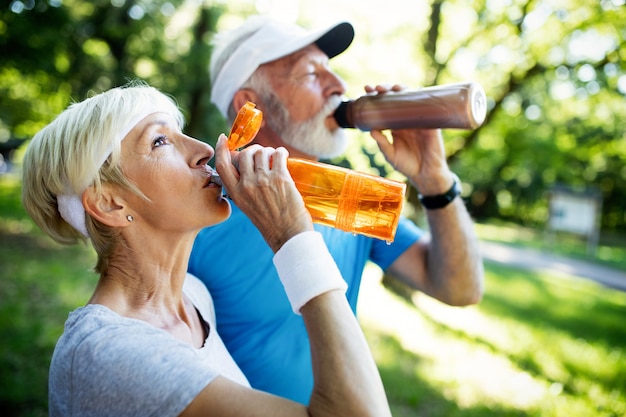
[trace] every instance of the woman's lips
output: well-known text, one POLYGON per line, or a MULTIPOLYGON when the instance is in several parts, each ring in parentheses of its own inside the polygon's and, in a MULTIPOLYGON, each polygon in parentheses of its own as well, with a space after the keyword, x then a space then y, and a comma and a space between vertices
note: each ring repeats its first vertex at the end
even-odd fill
POLYGON ((210 177, 210 182, 219 186, 223 186, 223 184, 219 175, 220 174, 218 174, 214 172, 210 177))
POLYGON ((207 166, 207 170, 206 174, 207 176, 203 186, 203 188, 209 188, 222 187, 223 185, 221 179, 215 170, 207 166))

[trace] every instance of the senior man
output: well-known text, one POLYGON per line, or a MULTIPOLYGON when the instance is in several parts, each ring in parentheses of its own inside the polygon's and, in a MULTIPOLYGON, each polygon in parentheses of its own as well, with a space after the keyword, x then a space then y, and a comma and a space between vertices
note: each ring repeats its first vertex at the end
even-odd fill
MULTIPOLYGON (((226 118, 232 121, 238 110, 249 100, 264 112, 264 122, 254 141, 264 146, 287 148, 291 156, 314 160, 335 157, 344 152, 349 140, 344 130, 337 125, 333 113, 345 93, 345 83, 329 66, 330 59, 346 50, 354 38, 353 25, 343 22, 314 30, 260 16, 252 16, 239 28, 217 35, 211 63, 212 100, 226 118)), ((429 232, 423 231, 407 219, 401 219, 393 244, 316 224, 348 284, 347 297, 355 313, 362 274, 367 262, 372 261, 388 274, 447 304, 459 306, 477 303, 483 295, 483 269, 472 221, 460 197, 459 179, 449 170, 440 130, 407 129, 392 132, 392 142, 380 130, 371 132, 387 160, 419 190, 429 224, 429 232)), ((302 317, 293 313, 280 285, 272 261, 272 253, 251 221, 234 205, 232 216, 222 224, 205 229, 197 237, 188 269, 207 285, 214 299, 218 329, 227 347, 254 387, 304 403, 308 402, 313 384, 308 338, 302 317), (219 242, 219 252, 214 250, 215 242, 219 242)), ((366 86, 365 91, 384 93, 388 88, 366 86)))

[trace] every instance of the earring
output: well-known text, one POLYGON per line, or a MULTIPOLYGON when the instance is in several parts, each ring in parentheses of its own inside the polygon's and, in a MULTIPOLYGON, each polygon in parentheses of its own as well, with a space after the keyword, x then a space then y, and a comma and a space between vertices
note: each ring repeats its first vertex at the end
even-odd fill
POLYGON ((129 222, 133 222, 134 219, 132 215, 127 215, 126 217, 129 222))

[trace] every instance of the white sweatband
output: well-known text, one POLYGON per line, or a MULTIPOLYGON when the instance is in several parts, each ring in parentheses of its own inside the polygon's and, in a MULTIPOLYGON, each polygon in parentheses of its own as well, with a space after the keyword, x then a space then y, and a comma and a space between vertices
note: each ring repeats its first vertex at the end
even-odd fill
MULTIPOLYGON (((57 204, 59 213, 64 220, 78 231, 85 237, 89 237, 86 225, 86 213, 81 198, 83 190, 77 194, 71 194, 71 190, 68 194, 57 195, 57 204)), ((128 121, 123 129, 118 133, 114 142, 121 142, 138 123, 148 116, 161 111, 160 102, 152 104, 141 110, 128 121)), ((98 171, 111 154, 111 144, 95 163, 98 171)), ((94 172, 94 177, 98 172, 94 172)))
POLYGON ((76 195, 57 195, 57 201, 58 209, 60 214, 63 219, 81 233, 85 237, 89 237, 86 226, 85 217, 86 214, 80 198, 76 195))
POLYGON ((300 309, 309 301, 319 295, 332 290, 339 289, 345 292, 347 288, 346 284, 320 233, 315 231, 299 233, 286 242, 274 255, 273 261, 293 310, 296 314, 300 314, 300 309))

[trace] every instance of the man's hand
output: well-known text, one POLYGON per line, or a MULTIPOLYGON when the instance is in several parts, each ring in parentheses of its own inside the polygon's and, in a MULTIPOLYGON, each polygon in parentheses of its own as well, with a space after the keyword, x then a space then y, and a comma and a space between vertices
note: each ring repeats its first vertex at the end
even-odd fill
MULTIPOLYGON (((371 135, 377 143, 386 160, 398 171, 405 175, 418 189, 424 195, 436 195, 447 191, 452 183, 452 178, 446 160, 445 150, 441 131, 437 129, 414 129, 392 130, 392 140, 380 130, 371 130, 371 135)), ((380 85, 374 87, 366 86, 364 90, 368 93, 376 92, 383 95, 388 91, 401 91, 405 88, 397 84, 391 87, 380 85)))

